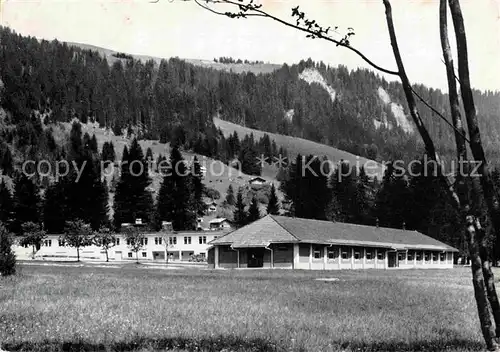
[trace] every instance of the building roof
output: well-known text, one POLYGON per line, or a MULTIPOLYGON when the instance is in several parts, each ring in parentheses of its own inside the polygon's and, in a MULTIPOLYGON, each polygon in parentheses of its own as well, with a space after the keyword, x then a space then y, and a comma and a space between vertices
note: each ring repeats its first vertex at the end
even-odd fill
POLYGON ((247 182, 253 183, 252 182, 258 181, 262 182, 266 182, 266 180, 260 177, 255 177, 251 179, 247 182))
POLYGON ((456 249, 419 232, 406 230, 352 224, 346 223, 287 217, 283 216, 268 215, 263 218, 241 228, 231 232, 210 242, 213 245, 230 245, 234 248, 267 246, 272 243, 307 243, 330 244, 398 249, 416 249, 457 251, 456 249))

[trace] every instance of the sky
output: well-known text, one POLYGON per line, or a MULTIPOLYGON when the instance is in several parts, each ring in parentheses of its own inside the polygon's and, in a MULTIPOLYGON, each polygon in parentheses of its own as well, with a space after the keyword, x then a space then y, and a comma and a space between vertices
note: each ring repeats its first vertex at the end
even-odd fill
MULTIPOLYGON (((270 20, 261 18, 231 19, 213 14, 199 7, 193 1, 171 0, 160 0, 156 3, 144 0, 0 0, 0 23, 22 34, 41 38, 90 44, 123 52, 167 58, 176 56, 193 59, 211 59, 222 56, 276 63, 295 63, 303 59, 311 58, 334 66, 342 64, 352 69, 369 66, 351 52, 319 39, 312 40, 305 38, 305 34, 270 20)), ((396 69, 386 25, 382 0, 256 0, 262 3, 263 9, 285 20, 291 20, 291 8, 297 5, 310 17, 325 27, 338 26, 341 33, 348 27, 352 27, 356 33, 350 43, 379 65, 392 70, 396 69)), ((440 43, 438 14, 439 0, 392 0, 393 14, 401 52, 411 81, 446 90, 446 76, 440 43)), ((461 0, 468 40, 471 83, 475 88, 483 90, 500 90, 500 0, 461 0)), ((453 25, 449 19, 450 40, 454 48, 453 25)))

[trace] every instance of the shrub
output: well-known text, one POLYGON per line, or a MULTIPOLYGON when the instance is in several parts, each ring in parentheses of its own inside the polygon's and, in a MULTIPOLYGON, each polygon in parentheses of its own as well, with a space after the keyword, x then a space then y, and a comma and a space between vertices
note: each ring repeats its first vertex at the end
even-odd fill
POLYGON ((1 222, 0 225, 0 275, 5 276, 14 275, 16 271, 16 260, 15 255, 12 249, 12 236, 1 222))

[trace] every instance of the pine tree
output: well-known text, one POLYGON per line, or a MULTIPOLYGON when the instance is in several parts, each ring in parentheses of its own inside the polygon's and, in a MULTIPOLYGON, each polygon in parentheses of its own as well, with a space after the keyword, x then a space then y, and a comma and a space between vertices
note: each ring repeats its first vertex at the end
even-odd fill
POLYGON ((141 218, 145 222, 153 221, 152 212, 152 206, 153 202, 149 187, 151 181, 149 177, 147 164, 144 158, 142 150, 136 138, 135 137, 132 141, 129 149, 124 148, 122 164, 122 171, 121 176, 116 188, 114 207, 114 222, 116 228, 120 228, 122 222, 133 223, 137 218, 141 218))
POLYGON ((248 216, 245 210, 245 205, 243 201, 243 189, 240 187, 238 190, 235 208, 233 218, 234 222, 238 228, 246 225, 247 223, 248 216))
POLYGON ((14 170, 13 163, 13 159, 11 151, 7 143, 3 142, 0 146, 0 169, 2 172, 2 174, 6 175, 11 176, 14 170))
POLYGON ((171 169, 166 174, 160 187, 157 204, 157 217, 158 221, 166 220, 171 221, 175 230, 190 230, 195 228, 195 213, 191 207, 192 203, 187 175, 186 165, 178 148, 174 146, 171 151, 170 158, 170 165, 171 169))
POLYGON ((202 181, 201 167, 196 156, 193 159, 193 163, 191 168, 191 172, 189 176, 192 198, 191 203, 191 207, 197 216, 203 216, 206 210, 206 205, 203 199, 203 195, 205 192, 205 187, 202 181))
POLYGON ((254 196, 249 207, 248 215, 247 219, 247 223, 250 223, 260 219, 261 216, 259 208, 259 204, 256 197, 254 196))
POLYGON ((150 147, 148 147, 146 153, 146 161, 152 161, 154 160, 153 153, 150 147))
POLYGON ((60 180, 60 181, 49 186, 45 193, 43 211, 44 228, 50 233, 62 233, 64 230, 65 222, 69 216, 67 206, 68 205, 66 196, 67 182, 66 180, 60 180))
POLYGON ((39 214, 40 199, 39 190, 36 184, 29 179, 23 172, 17 178, 15 184, 15 189, 13 201, 14 215, 13 228, 13 232, 17 234, 21 233, 21 225, 26 222, 40 223, 40 212, 39 214))
POLYGON ((13 212, 13 202, 12 195, 10 191, 4 181, 0 177, 0 220, 5 226, 9 226, 12 220, 13 212))
POLYGON ((106 161, 113 162, 114 162, 116 158, 114 148, 114 146, 112 142, 108 142, 107 141, 103 144, 101 157, 103 162, 108 162, 106 161))
POLYGON ((12 249, 13 239, 12 241, 13 236, 9 232, 5 226, 0 222, 0 276, 8 276, 16 274, 16 258, 14 253, 12 249))
POLYGON ((89 147, 93 154, 98 154, 98 143, 95 134, 93 134, 92 137, 89 142, 89 147))
POLYGON ((279 215, 280 206, 275 187, 273 182, 271 188, 268 205, 267 206, 267 214, 275 215, 279 215))
POLYGON ((396 169, 392 164, 388 164, 384 176, 381 187, 376 197, 375 212, 376 217, 379 221, 380 226, 384 226, 394 228, 402 228, 403 223, 406 223, 411 216, 412 208, 408 205, 411 199, 411 195, 406 176, 396 169))
POLYGON ((225 201, 226 199, 227 204, 232 205, 236 204, 235 203, 234 190, 231 184, 228 186, 227 193, 225 201))
POLYGON ((317 158, 311 155, 304 159, 299 153, 294 163, 290 166, 287 178, 282 185, 282 190, 285 194, 286 200, 292 204, 292 214, 297 217, 316 219, 322 220, 326 219, 326 210, 330 200, 329 192, 327 184, 327 178, 321 170, 321 161, 317 158))
POLYGON ((69 145, 69 158, 72 160, 79 160, 83 152, 82 129, 80 123, 74 121, 70 132, 69 145))

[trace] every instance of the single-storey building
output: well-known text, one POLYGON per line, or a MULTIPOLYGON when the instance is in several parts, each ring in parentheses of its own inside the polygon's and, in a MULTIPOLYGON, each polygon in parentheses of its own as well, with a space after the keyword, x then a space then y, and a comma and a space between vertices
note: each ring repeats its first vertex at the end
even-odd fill
POLYGON ((364 269, 373 268, 377 269, 398 268, 453 268, 453 254, 459 250, 416 231, 360 225, 345 223, 268 215, 263 218, 211 241, 207 259, 209 268, 273 268, 326 270, 335 269, 364 269))

